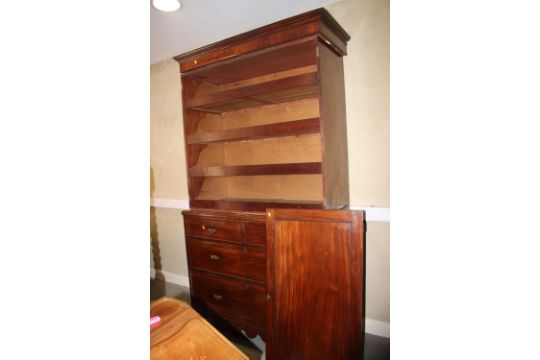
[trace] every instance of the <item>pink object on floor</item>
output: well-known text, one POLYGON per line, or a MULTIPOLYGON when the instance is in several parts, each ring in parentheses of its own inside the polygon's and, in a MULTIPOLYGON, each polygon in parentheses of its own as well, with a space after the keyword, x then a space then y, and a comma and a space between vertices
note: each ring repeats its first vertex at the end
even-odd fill
POLYGON ((161 322, 161 318, 159 316, 155 316, 150 319, 150 331, 154 330, 155 329, 160 326, 161 322))

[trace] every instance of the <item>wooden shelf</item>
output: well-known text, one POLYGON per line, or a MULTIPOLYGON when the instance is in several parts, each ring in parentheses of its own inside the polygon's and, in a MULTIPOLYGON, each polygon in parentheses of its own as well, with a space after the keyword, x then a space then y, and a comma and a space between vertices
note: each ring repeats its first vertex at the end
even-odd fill
POLYGON ((189 176, 196 177, 207 177, 230 176, 245 176, 268 175, 279 175, 302 174, 321 174, 322 165, 321 162, 308 162, 306 163, 296 163, 274 164, 252 165, 228 166, 224 166, 194 167, 189 169, 189 176))
POLYGON ((218 142, 227 142, 247 140, 252 139, 271 138, 295 135, 300 135, 320 132, 320 127, 319 118, 313 118, 301 120, 293 121, 257 126, 218 131, 197 133, 187 137, 187 144, 202 144, 218 142))
POLYGON ((190 208, 205 208, 227 210, 252 211, 259 211, 263 212, 268 208, 291 208, 314 209, 322 209, 323 205, 322 201, 302 201, 288 200, 270 199, 266 200, 256 199, 241 199, 223 198, 225 199, 209 200, 190 200, 190 208))
POLYGON ((185 108, 195 110, 213 113, 220 113, 250 107, 276 103, 317 96, 319 91, 317 73, 307 73, 298 75, 271 81, 213 93, 194 97, 185 101, 185 108))

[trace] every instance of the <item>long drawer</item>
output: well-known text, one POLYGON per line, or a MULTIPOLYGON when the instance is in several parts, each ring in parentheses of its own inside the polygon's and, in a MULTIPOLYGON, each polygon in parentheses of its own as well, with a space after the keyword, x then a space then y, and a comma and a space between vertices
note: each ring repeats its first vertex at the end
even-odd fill
POLYGON ((184 218, 186 236, 198 237, 221 240, 236 242, 242 242, 242 224, 238 222, 220 221, 212 219, 186 217, 184 218))
POLYGON ((207 273, 192 270, 190 271, 191 281, 191 288, 192 306, 198 311, 217 316, 226 320, 230 320, 256 328, 264 330, 266 313, 265 306, 265 298, 266 290, 265 286, 248 280, 244 281, 207 273))
POLYGON ((189 264, 190 268, 230 275, 247 278, 263 282, 266 282, 266 252, 264 248, 248 246, 235 245, 221 242, 187 238, 187 251, 189 264))

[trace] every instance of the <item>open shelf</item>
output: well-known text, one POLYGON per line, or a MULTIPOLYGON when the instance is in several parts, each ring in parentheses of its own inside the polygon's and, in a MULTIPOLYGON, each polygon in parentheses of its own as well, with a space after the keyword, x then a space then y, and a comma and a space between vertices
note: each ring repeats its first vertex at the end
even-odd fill
POLYGON ((315 209, 322 209, 323 205, 322 201, 299 201, 291 200, 269 199, 266 200, 256 199, 223 198, 224 199, 210 200, 190 200, 190 208, 207 208, 227 210, 254 211, 259 211, 263 212, 268 208, 292 208, 315 209))
POLYGON ((265 125, 225 130, 217 131, 196 133, 192 135, 187 136, 187 144, 201 144, 217 142, 228 142, 255 139, 279 137, 295 135, 300 135, 320 132, 320 127, 319 118, 313 118, 301 120, 277 123, 265 125))
POLYGON ((289 101, 297 99, 302 99, 317 96, 319 92, 317 73, 311 72, 256 84, 200 95, 186 100, 184 105, 186 109, 196 110, 206 112, 215 113, 219 113, 241 109, 250 107, 289 101))
POLYGON ((321 174, 322 165, 321 162, 308 162, 306 163, 296 163, 274 164, 252 165, 228 166, 209 166, 205 167, 197 166, 189 169, 189 176, 196 177, 245 176, 268 175, 279 175, 302 174, 321 174))

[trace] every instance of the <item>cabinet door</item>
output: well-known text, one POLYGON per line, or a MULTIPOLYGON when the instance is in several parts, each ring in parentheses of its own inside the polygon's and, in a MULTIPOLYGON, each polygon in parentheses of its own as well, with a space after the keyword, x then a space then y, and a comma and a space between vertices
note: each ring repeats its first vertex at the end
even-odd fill
POLYGON ((365 260, 364 211, 269 209, 267 213, 267 334, 267 346, 268 358, 276 360, 289 359, 361 359, 363 355, 364 317, 364 266, 365 260))

